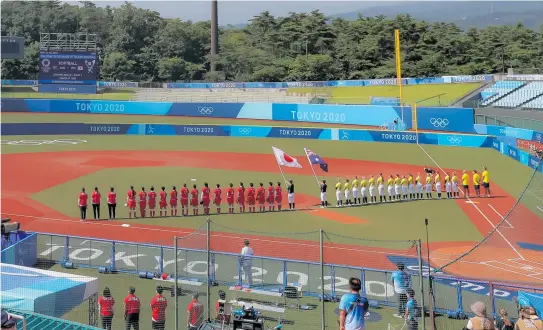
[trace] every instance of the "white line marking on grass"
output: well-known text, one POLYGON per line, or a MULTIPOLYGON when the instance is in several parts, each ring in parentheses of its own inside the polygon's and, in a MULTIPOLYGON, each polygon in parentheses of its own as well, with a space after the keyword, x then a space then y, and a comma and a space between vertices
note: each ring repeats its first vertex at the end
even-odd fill
POLYGON ((509 227, 501 227, 504 228, 514 228, 510 222, 506 219, 505 219, 503 215, 502 215, 490 204, 487 205, 495 212, 495 213, 509 225, 509 227))
MULTIPOLYGON (((487 221, 490 224, 494 227, 496 231, 512 249, 521 259, 526 259, 520 253, 513 245, 500 231, 488 218, 478 207, 476 204, 472 203, 473 206, 487 221)), ((419 147, 430 159, 443 173, 446 173, 441 167, 428 153, 420 144, 417 144, 419 147)), ((464 196, 465 194, 462 189, 459 188, 459 190, 464 196)), ((468 200, 472 200, 468 197, 467 198, 468 200)))
POLYGON ((543 208, 539 206, 536 206, 538 210, 539 209, 542 213, 543 212, 543 208))

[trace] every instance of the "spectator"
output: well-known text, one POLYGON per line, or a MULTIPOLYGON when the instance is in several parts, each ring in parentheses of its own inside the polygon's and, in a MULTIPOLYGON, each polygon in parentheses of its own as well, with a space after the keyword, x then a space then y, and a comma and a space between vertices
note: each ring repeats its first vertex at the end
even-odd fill
POLYGON ((405 314, 405 309, 407 301, 407 291, 411 286, 411 278, 409 274, 404 271, 405 266, 402 262, 398 262, 397 265, 398 270, 392 273, 392 280, 397 298, 398 309, 397 314, 394 314, 394 316, 399 318, 403 318, 405 314))
POLYGON ((250 244, 249 240, 245 238, 244 242, 244 246, 241 251, 241 264, 243 271, 245 280, 249 286, 252 286, 253 282, 252 277, 252 259, 254 255, 254 253, 253 249, 249 246, 250 244))
POLYGON ((139 330, 139 319, 141 304, 139 298, 135 294, 135 288, 130 286, 129 290, 129 294, 125 297, 123 302, 124 304, 124 315, 126 327, 126 330, 130 330, 132 326, 134 330, 139 330))
POLYGON ((466 328, 470 330, 495 330, 494 325, 492 321, 487 317, 487 313, 486 306, 483 302, 477 301, 471 305, 470 309, 475 315, 474 317, 469 319, 466 328))
POLYGON ((514 329, 517 330, 539 330, 543 329, 543 321, 539 317, 536 312, 534 308, 528 304, 521 304, 523 305, 519 313, 519 319, 516 323, 514 329))
POLYGON ((14 330, 16 330, 16 327, 17 321, 3 309, 1 311, 1 329, 14 330))
POLYGON ((193 298, 187 307, 187 326, 188 330, 194 330, 198 329, 203 322, 204 314, 203 316, 204 311, 203 304, 198 301, 199 293, 194 293, 192 297, 193 298))
POLYGON ((342 296, 341 298, 339 307, 340 311, 340 330, 365 330, 365 315, 368 310, 369 306, 368 300, 360 295, 361 286, 361 282, 359 278, 350 278, 349 281, 350 290, 351 292, 342 296))
POLYGON ((501 308, 499 312, 499 316, 496 320, 495 322, 495 326, 497 330, 514 330, 514 326, 512 322, 509 318, 507 313, 505 309, 501 308))
POLYGON ((112 321, 114 314, 114 310, 115 300, 111 295, 109 287, 105 287, 103 291, 103 295, 99 298, 98 302, 100 315, 102 319, 102 328, 110 330, 112 329, 112 321))
POLYGON ((406 304, 405 316, 407 325, 408 326, 408 330, 417 330, 418 328, 418 323, 417 319, 418 313, 418 305, 416 300, 415 299, 415 292, 411 287, 406 290, 408 298, 409 299, 406 304))
POLYGON ((165 329, 166 316, 167 300, 163 295, 162 297, 163 289, 161 286, 157 286, 156 291, 157 294, 152 298, 150 303, 150 307, 152 311, 152 329, 163 330, 165 329))

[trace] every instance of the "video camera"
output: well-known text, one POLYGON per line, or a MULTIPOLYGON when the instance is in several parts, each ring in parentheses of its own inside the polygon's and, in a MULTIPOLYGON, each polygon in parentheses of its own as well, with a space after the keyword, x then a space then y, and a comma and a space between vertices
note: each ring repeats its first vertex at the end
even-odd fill
POLYGON ((424 171, 428 174, 435 174, 436 172, 436 171, 430 168, 424 168, 424 171))
POLYGON ((1 235, 7 240, 9 240, 9 234, 14 231, 16 231, 20 229, 20 223, 16 222, 11 222, 11 218, 3 218, 5 219, 1 219, 1 235))
POLYGON ((260 317, 260 313, 252 307, 247 308, 243 306, 244 307, 233 312, 235 317, 233 323, 233 330, 264 330, 264 320, 260 317))

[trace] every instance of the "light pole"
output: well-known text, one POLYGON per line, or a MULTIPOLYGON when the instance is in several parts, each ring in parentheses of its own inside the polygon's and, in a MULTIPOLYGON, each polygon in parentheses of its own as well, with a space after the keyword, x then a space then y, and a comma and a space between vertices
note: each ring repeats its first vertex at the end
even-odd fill
POLYGON ((211 3, 211 64, 210 68, 212 72, 216 70, 216 60, 215 58, 218 54, 218 0, 212 0, 211 3))

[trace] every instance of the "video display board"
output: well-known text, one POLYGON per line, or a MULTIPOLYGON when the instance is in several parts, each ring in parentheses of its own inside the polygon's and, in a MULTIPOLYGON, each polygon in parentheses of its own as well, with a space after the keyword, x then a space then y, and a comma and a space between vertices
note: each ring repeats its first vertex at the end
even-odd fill
POLYGON ((24 46, 25 38, 21 37, 1 36, 1 59, 23 59, 24 55, 24 46))
POLYGON ((40 66, 39 77, 39 84, 66 84, 89 85, 95 85, 99 77, 99 59, 96 52, 79 52, 73 51, 69 52, 49 51, 42 51, 40 54, 39 68, 40 66))

